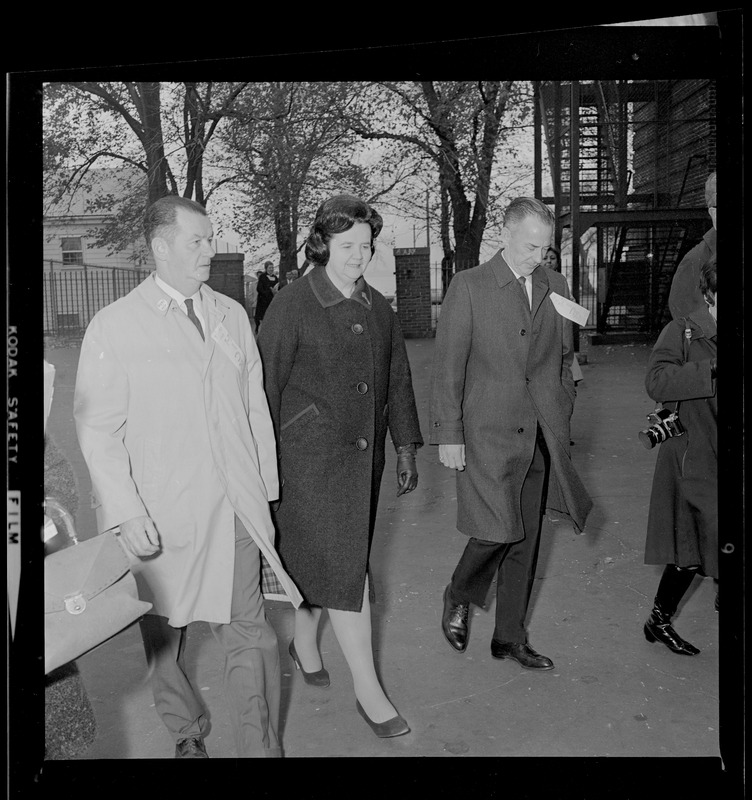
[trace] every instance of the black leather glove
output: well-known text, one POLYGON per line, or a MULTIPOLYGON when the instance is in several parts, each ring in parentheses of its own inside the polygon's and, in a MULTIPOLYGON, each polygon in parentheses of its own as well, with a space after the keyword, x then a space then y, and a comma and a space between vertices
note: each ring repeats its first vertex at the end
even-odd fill
POLYGON ((416 444, 411 444, 397 447, 397 474, 398 486, 397 497, 412 491, 418 486, 418 474, 416 462, 416 444))
POLYGON ((717 358, 713 357, 710 361, 711 378, 716 380, 717 366, 717 358))

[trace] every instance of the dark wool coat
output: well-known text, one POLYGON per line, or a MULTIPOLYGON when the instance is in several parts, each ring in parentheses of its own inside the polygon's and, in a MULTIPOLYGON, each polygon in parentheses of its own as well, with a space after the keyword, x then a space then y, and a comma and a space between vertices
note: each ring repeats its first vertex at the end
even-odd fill
POLYGON ((521 489, 534 452, 537 424, 541 427, 552 460, 546 506, 568 516, 579 531, 583 529, 592 503, 572 464, 569 453, 569 428, 576 394, 571 369, 573 359, 572 324, 557 312, 549 296, 552 291, 570 299, 565 276, 539 265, 533 274, 532 311, 515 277, 499 251, 488 263, 455 274, 444 299, 438 323, 430 405, 430 443, 435 444, 466 444, 466 469, 457 473, 457 529, 464 534, 489 541, 512 542, 524 538, 520 504, 521 489))
POLYGON ((277 436, 282 485, 280 505, 276 513, 278 553, 308 603, 329 608, 360 611, 382 474, 385 463, 385 440, 388 427, 395 446, 422 443, 405 344, 397 318, 385 298, 361 279, 352 297, 347 300, 328 278, 324 267, 318 267, 277 295, 269 308, 259 332, 259 345, 263 360, 266 391, 277 436))
POLYGON ((700 270, 716 251, 716 245, 717 237, 715 228, 711 228, 699 243, 686 254, 677 268, 672 281, 669 297, 669 309, 674 320, 688 315, 698 308, 702 310, 706 307, 702 294, 699 288, 700 276, 700 270))
POLYGON ((650 398, 675 409, 674 401, 679 401, 679 417, 686 431, 684 435, 668 439, 659 445, 650 502, 645 559, 646 564, 674 564, 685 567, 699 565, 705 576, 718 577, 717 424, 717 404, 716 381, 711 375, 710 361, 717 354, 716 323, 706 310, 699 309, 686 319, 674 320, 663 329, 651 354, 646 377, 646 388, 650 398), (691 332, 688 354, 685 359, 685 322, 691 332))

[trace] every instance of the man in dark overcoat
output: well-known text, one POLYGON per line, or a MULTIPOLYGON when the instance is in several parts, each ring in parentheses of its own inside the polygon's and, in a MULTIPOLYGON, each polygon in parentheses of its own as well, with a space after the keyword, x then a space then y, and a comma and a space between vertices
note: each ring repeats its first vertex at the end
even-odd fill
POLYGON ((571 369, 573 358, 572 322, 564 316, 570 295, 565 277, 540 265, 552 238, 554 219, 550 210, 535 198, 516 198, 506 210, 502 232, 503 249, 487 263, 455 274, 443 302, 437 332, 430 405, 430 443, 439 445, 439 457, 446 467, 457 470, 457 529, 470 538, 444 595, 442 629, 451 646, 460 653, 467 648, 469 604, 483 605, 494 576, 498 575, 495 631, 490 647, 495 658, 511 658, 528 669, 553 669, 553 661, 532 649, 527 640, 525 620, 536 567, 542 516, 546 506, 569 518, 577 530, 582 531, 592 503, 569 458, 570 420, 576 395, 571 369))
POLYGON ((669 297, 669 309, 673 320, 688 316, 697 309, 704 311, 706 306, 700 288, 700 273, 703 266, 716 252, 717 241, 716 226, 716 173, 712 172, 705 183, 705 199, 712 222, 712 227, 706 232, 701 241, 684 256, 673 277, 669 297))

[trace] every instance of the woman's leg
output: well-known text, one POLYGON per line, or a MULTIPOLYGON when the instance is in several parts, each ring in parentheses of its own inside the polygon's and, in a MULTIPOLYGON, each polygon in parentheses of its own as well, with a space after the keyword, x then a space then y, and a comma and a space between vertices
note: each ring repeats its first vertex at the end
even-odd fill
POLYGON ((322 669, 322 663, 318 647, 318 626, 322 611, 322 607, 312 606, 300 606, 295 612, 294 646, 302 668, 305 672, 316 672, 322 669))
POLYGON ((331 609, 328 610, 333 629, 351 671, 356 697, 369 718, 378 724, 396 716, 397 711, 387 698, 376 675, 372 645, 371 611, 368 593, 368 580, 366 576, 362 606, 360 612, 354 612, 331 609))

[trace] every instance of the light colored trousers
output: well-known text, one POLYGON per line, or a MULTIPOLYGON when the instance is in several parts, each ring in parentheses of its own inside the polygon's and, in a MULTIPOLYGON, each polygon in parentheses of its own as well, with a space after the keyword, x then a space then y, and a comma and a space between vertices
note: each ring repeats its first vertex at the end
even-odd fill
MULTIPOLYGON (((255 542, 236 518, 235 561, 231 613, 231 621, 225 624, 209 623, 209 627, 225 653, 224 690, 239 758, 281 756, 278 728, 281 686, 279 654, 276 633, 266 618, 260 586, 260 552, 255 542)), ((157 711, 176 742, 184 738, 203 737, 207 724, 203 705, 185 672, 184 655, 188 627, 172 628, 163 616, 145 615, 140 623, 157 711)))

